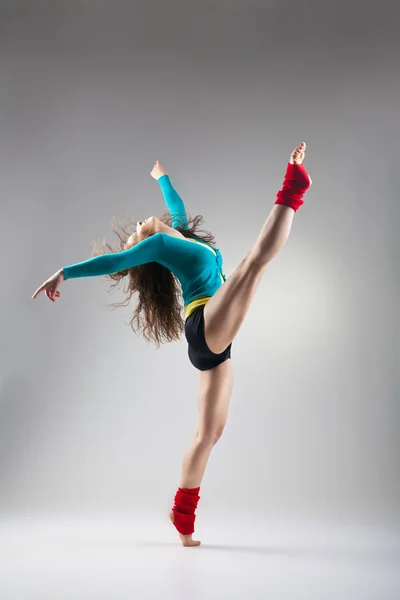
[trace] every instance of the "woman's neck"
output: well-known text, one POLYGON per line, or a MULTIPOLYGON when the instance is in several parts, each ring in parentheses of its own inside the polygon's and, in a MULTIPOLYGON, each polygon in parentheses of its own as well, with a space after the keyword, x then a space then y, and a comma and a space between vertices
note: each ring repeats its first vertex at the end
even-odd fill
POLYGON ((158 224, 157 231, 162 232, 166 234, 171 236, 184 238, 183 234, 180 233, 180 232, 173 228, 161 222, 161 223, 158 224))

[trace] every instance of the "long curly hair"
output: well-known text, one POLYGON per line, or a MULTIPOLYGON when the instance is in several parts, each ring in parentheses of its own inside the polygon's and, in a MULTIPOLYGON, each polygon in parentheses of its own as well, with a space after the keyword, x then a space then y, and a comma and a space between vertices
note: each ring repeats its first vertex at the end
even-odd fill
MULTIPOLYGON (((170 270, 155 262, 151 262, 105 276, 115 282, 110 287, 109 292, 124 281, 123 292, 129 295, 121 302, 108 305, 115 308, 128 305, 134 293, 138 292, 138 302, 132 318, 128 324, 136 334, 141 332, 146 341, 155 343, 158 348, 164 343, 178 340, 183 332, 185 325, 181 287, 180 282, 170 270)), ((112 230, 118 236, 120 249, 114 250, 104 238, 103 243, 92 242, 92 256, 118 252, 125 250, 126 239, 130 236, 129 228, 133 225, 136 230, 136 223, 131 217, 125 226, 116 225, 115 216, 112 223, 112 230)), ((193 218, 188 215, 187 228, 175 227, 184 237, 201 240, 211 245, 215 244, 214 236, 209 232, 203 230, 199 227, 204 221, 203 216, 199 215, 193 218)), ((165 212, 158 218, 165 224, 172 227, 172 219, 169 212, 165 212)), ((133 232, 134 240, 137 233, 133 232)), ((134 246, 140 241, 136 240, 134 246)))

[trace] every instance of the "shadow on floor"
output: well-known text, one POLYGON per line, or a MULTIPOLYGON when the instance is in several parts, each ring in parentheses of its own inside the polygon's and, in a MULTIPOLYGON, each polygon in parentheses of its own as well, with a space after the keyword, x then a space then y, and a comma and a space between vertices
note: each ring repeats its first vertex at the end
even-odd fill
MULTIPOLYGON (((261 556, 269 556, 271 557, 280 556, 292 559, 308 559, 330 561, 336 562, 339 561, 366 563, 365 562, 392 564, 398 564, 400 557, 400 552, 395 550, 381 549, 364 549, 360 548, 356 549, 336 548, 312 548, 268 546, 241 546, 212 544, 202 543, 198 550, 207 551, 213 551, 250 554, 261 556)), ((179 542, 136 541, 132 543, 136 546, 158 548, 167 548, 180 546, 179 542)))

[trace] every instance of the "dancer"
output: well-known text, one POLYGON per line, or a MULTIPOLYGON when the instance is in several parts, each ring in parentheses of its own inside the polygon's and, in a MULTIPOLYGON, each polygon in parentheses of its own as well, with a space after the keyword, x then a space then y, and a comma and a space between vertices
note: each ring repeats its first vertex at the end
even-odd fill
MULTIPOLYGON (((160 186, 170 215, 170 220, 153 217, 137 222, 136 230, 122 245, 122 251, 107 253, 61 269, 41 285, 31 298, 35 299, 43 291, 53 303, 60 296, 59 287, 63 281, 73 278, 108 275, 115 280, 129 277, 130 292, 139 291, 139 306, 145 313, 144 335, 157 341, 177 339, 184 330, 188 345, 188 355, 191 362, 200 373, 200 385, 197 428, 193 439, 184 456, 180 482, 169 517, 179 533, 183 546, 199 546, 200 542, 192 539, 201 483, 212 448, 220 438, 226 423, 233 384, 233 371, 231 357, 232 342, 237 334, 268 264, 285 244, 290 233, 294 215, 303 203, 303 197, 312 182, 303 165, 306 145, 303 141, 292 153, 288 164, 282 189, 278 192, 276 201, 253 246, 234 271, 227 279, 223 273, 221 252, 211 242, 212 236, 202 237, 198 231, 199 218, 189 220, 182 200, 172 185, 168 174, 158 160, 150 173, 160 186), (178 288, 183 297, 185 320, 179 315, 178 288)), ((136 309, 137 321, 140 310, 136 309)))

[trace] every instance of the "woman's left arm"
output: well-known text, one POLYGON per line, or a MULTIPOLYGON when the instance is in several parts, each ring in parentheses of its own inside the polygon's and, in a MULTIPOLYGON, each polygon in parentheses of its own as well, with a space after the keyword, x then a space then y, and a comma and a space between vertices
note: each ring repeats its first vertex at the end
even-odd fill
POLYGON ((67 279, 106 275, 122 271, 138 265, 159 261, 165 253, 164 246, 164 233, 158 232, 129 249, 122 252, 100 255, 79 263, 64 267, 58 271, 38 288, 32 297, 33 300, 44 290, 48 298, 53 301, 60 296, 58 289, 62 282, 67 279))
POLYGON ((156 262, 163 257, 164 243, 163 238, 165 234, 160 231, 140 242, 131 248, 122 252, 100 255, 79 263, 69 266, 63 268, 64 279, 105 275, 123 271, 132 267, 151 262, 156 262))

